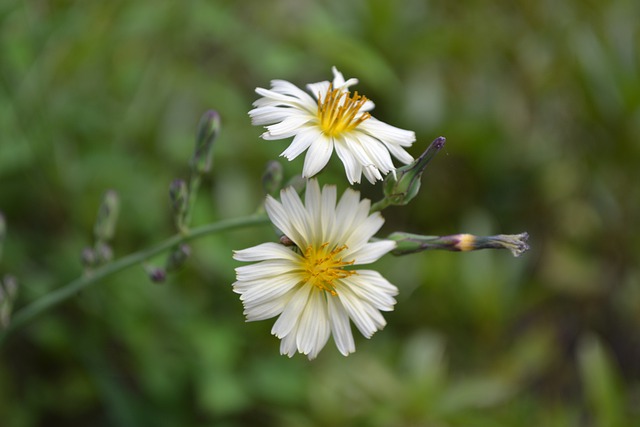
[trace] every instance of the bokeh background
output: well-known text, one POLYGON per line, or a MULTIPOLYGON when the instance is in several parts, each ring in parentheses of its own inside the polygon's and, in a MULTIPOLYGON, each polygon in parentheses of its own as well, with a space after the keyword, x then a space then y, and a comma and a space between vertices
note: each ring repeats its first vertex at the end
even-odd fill
MULTIPOLYGON (((103 191, 117 189, 123 205, 113 245, 116 257, 152 245, 175 233, 166 190, 173 178, 187 178, 196 125, 205 109, 218 109, 224 127, 215 147, 214 169, 202 184, 193 224, 197 225, 254 212, 262 200, 260 178, 267 160, 276 159, 288 142, 264 142, 248 117, 256 86, 267 87, 271 78, 287 79, 299 85, 331 78, 331 65, 361 82, 356 88, 376 103, 375 115, 386 122, 415 131, 419 139, 410 152, 417 157, 436 136, 447 136, 447 145, 429 165, 420 195, 408 206, 386 209, 384 233, 400 230, 423 234, 487 234, 529 232, 532 250, 517 259, 504 250, 469 253, 429 252, 382 260, 375 266, 401 290, 395 311, 386 315, 388 326, 369 340, 357 337, 357 352, 344 359, 330 342, 315 361, 279 356, 279 341, 269 333, 272 322, 244 323, 240 301, 231 289, 236 266, 230 251, 275 239, 270 227, 256 227, 198 239, 188 263, 163 284, 150 283, 142 266, 129 269, 86 290, 12 334, 0 349, 0 426, 17 426, 589 426, 608 427, 640 425, 640 241, 637 226, 640 210, 640 2, 635 0, 511 1, 336 0, 48 1, 4 0, 0 5, 0 205, 9 226, 0 272, 16 276, 20 283, 16 310, 81 275, 80 250, 91 243, 93 224, 103 191)), ((341 163, 335 158, 319 179, 324 183, 344 181, 341 163)), ((375 200, 380 197, 380 188, 364 183, 358 189, 375 200)), ((288 178, 301 169, 302 158, 284 165, 288 178)))

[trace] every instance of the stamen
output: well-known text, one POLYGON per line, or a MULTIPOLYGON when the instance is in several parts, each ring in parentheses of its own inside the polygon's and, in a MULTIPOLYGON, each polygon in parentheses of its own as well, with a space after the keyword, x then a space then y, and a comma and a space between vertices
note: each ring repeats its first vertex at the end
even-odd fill
POLYGON ((337 256, 348 247, 345 245, 336 247, 330 251, 326 251, 329 244, 327 241, 318 247, 308 246, 303 253, 304 257, 303 268, 306 282, 334 296, 338 295, 335 289, 334 281, 345 278, 356 273, 355 271, 343 270, 345 266, 351 265, 356 261, 343 261, 343 257, 337 256))
POLYGON ((364 96, 359 95, 357 91, 351 96, 349 92, 342 91, 341 89, 334 89, 332 84, 330 84, 323 101, 321 101, 321 95, 318 96, 318 117, 322 131, 329 136, 336 136, 343 132, 347 132, 352 130, 366 120, 371 117, 370 113, 366 112, 355 118, 368 99, 364 96))

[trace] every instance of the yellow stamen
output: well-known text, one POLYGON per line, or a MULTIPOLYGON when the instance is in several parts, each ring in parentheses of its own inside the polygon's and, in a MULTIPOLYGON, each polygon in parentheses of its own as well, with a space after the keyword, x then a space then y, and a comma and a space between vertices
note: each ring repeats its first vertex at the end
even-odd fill
POLYGON ((356 91, 351 97, 349 92, 344 91, 340 89, 334 89, 331 83, 322 102, 320 95, 318 98, 318 116, 320 127, 325 134, 329 136, 336 136, 343 132, 349 131, 354 129, 361 123, 371 117, 370 113, 366 112, 356 118, 356 116, 368 99, 364 96, 359 95, 356 91))
POLYGON ((323 243, 320 247, 308 246, 304 252, 304 260, 302 266, 305 278, 305 282, 317 287, 319 289, 328 292, 333 296, 337 295, 334 282, 336 280, 344 278, 357 273, 354 271, 344 270, 343 267, 354 264, 354 260, 350 261, 343 261, 343 258, 338 256, 343 250, 348 249, 346 245, 327 250, 329 243, 323 243))

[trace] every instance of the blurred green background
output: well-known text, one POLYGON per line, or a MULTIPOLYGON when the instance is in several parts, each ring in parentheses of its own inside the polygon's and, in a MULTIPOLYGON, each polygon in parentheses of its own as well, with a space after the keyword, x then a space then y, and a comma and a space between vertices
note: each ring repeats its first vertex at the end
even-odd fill
MULTIPOLYGON (((423 234, 487 234, 529 232, 532 249, 519 259, 504 251, 468 253, 433 252, 380 260, 375 267, 400 289, 396 311, 385 315, 389 325, 370 340, 357 336, 357 352, 344 359, 330 342, 316 361, 279 356, 279 341, 269 333, 273 321, 245 323, 239 298, 230 290, 236 266, 230 252, 275 238, 268 226, 204 237, 192 244, 193 255, 184 268, 160 285, 150 283, 143 268, 137 266, 86 290, 13 334, 0 349, 0 426, 515 426, 640 426, 640 241, 637 226, 640 210, 640 1, 515 1, 327 0, 315 2, 287 0, 202 1, 3 1, 0 5, 0 208, 9 223, 0 274, 11 273, 21 282, 16 310, 80 275, 79 251, 91 242, 93 222, 103 191, 115 188, 122 198, 121 216, 113 246, 117 257, 148 246, 174 234, 166 189, 174 178, 186 178, 198 117, 210 107, 220 111, 224 127, 215 147, 214 172, 203 182, 194 219, 196 225, 254 212, 262 197, 260 179, 265 163, 283 151, 288 141, 264 142, 248 117, 256 86, 267 87, 271 78, 287 79, 299 85, 331 78, 331 65, 361 82, 356 88, 376 102, 375 117, 416 132, 419 141, 409 151, 417 157, 436 136, 447 136, 447 145, 429 166, 420 195, 408 206, 386 209, 384 233, 400 230, 423 234)), ((336 157, 320 177, 322 183, 346 181, 336 157)), ((302 169, 302 158, 284 165, 288 177, 302 169)), ((359 189, 376 200, 381 188, 363 184, 359 189)))

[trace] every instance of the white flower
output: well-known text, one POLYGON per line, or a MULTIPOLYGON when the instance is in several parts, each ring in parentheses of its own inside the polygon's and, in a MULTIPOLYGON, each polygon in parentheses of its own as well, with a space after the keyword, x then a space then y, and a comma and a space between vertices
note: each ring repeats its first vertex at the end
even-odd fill
POLYGON ((313 97, 289 82, 281 80, 273 80, 271 90, 257 88, 256 92, 263 97, 253 103, 255 108, 248 112, 254 125, 268 125, 261 137, 266 140, 276 140, 294 137, 292 143, 281 155, 291 161, 307 149, 302 176, 306 178, 312 177, 326 166, 334 149, 344 165, 349 183, 359 183, 362 173, 372 183, 383 179, 382 175, 395 170, 390 154, 407 165, 414 159, 402 148, 411 146, 415 139, 414 132, 395 127, 373 118, 369 112, 375 105, 365 97, 357 93, 351 94, 348 88, 358 82, 354 77, 346 81, 341 73, 333 66, 334 79, 332 83, 325 81, 306 85, 313 97))
POLYGON ((369 214, 370 201, 366 199, 360 201, 358 192, 348 188, 336 206, 336 186, 326 186, 321 190, 316 180, 310 180, 307 185, 304 205, 292 186, 281 191, 281 203, 268 195, 264 205, 270 219, 296 246, 270 242, 234 252, 235 260, 257 263, 236 268, 237 281, 233 285, 234 292, 241 294, 245 314, 248 321, 262 320, 279 316, 272 329, 271 333, 281 339, 280 352, 291 357, 298 351, 314 359, 332 334, 339 351, 344 355, 354 352, 355 346, 349 319, 353 321, 358 330, 368 338, 386 325, 385 320, 380 311, 392 311, 398 289, 374 270, 358 270, 350 267, 373 262, 396 247, 396 242, 387 240, 368 242, 385 221, 379 213, 369 214))

